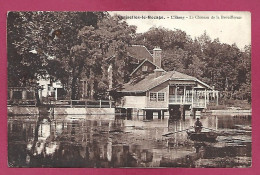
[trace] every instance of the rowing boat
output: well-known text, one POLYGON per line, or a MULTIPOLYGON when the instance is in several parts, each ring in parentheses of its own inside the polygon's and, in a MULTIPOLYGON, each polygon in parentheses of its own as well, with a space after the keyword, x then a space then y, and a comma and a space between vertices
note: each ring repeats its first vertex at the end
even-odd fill
POLYGON ((218 136, 216 132, 211 132, 213 131, 207 132, 201 132, 187 131, 188 137, 190 139, 196 141, 205 141, 212 142, 216 141, 217 136, 218 136))

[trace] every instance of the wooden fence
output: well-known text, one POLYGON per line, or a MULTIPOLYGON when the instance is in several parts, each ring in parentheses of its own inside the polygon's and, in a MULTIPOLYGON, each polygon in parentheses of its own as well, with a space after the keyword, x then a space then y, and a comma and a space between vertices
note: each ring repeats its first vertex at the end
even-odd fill
POLYGON ((104 100, 53 100, 55 101, 50 101, 50 105, 54 106, 55 107, 61 107, 80 108, 84 107, 87 108, 115 108, 115 103, 114 101, 104 100))
MULTIPOLYGON (((81 107, 90 108, 115 108, 115 103, 114 101, 104 100, 50 100, 48 104, 43 104, 45 105, 49 105, 53 107, 76 108, 74 107, 83 108, 81 107)), ((19 106, 24 107, 22 106, 31 107, 36 107, 36 100, 7 100, 7 106, 19 106)))

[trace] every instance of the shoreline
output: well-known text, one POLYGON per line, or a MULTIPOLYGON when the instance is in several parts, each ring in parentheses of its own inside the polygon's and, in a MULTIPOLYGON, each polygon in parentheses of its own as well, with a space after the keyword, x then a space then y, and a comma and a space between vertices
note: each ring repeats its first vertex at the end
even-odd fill
MULTIPOLYGON (((115 108, 87 108, 81 107, 83 108, 54 108, 54 111, 52 111, 54 115, 115 115, 122 114, 116 112, 115 108)), ((7 107, 7 112, 8 116, 13 116, 18 115, 16 116, 27 115, 31 115, 50 114, 50 112, 46 111, 43 112, 45 113, 41 113, 38 107, 33 107, 15 106, 11 106, 7 107)), ((208 110, 205 112, 200 113, 203 115, 207 114, 214 115, 252 115, 252 110, 240 109, 224 109, 220 110, 208 110)), ((166 115, 167 117, 167 112, 166 115)))

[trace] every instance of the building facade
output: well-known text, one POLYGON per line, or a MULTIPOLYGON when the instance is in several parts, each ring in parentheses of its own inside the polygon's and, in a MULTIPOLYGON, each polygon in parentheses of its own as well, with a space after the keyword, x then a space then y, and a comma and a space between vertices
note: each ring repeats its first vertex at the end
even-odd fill
POLYGON ((170 116, 174 117, 183 116, 187 110, 191 111, 195 117, 197 111, 201 111, 207 108, 207 106, 211 101, 217 103, 218 99, 218 91, 216 91, 211 87, 205 83, 194 77, 175 71, 165 72, 161 67, 161 54, 162 50, 158 47, 153 50, 153 59, 146 59, 142 62, 137 67, 131 74, 131 79, 128 83, 124 84, 122 88, 117 90, 117 92, 121 98, 117 106, 125 110, 131 112, 132 109, 136 109, 139 111, 143 111, 143 115, 149 116, 153 114, 154 112, 158 112, 158 116, 164 116, 164 112, 168 111, 170 116), (150 64, 147 68, 146 66, 150 64))

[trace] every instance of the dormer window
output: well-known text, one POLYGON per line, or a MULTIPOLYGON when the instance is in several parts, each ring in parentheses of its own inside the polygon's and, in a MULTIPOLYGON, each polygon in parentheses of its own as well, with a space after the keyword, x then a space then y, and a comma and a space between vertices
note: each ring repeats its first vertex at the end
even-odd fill
POLYGON ((142 70, 143 72, 147 72, 148 70, 148 66, 142 66, 142 70))

